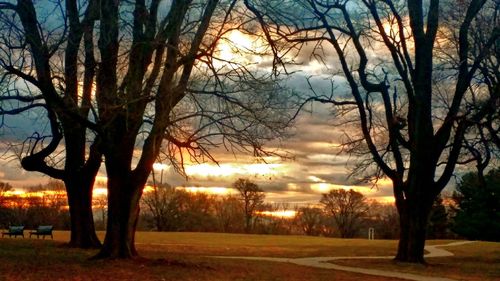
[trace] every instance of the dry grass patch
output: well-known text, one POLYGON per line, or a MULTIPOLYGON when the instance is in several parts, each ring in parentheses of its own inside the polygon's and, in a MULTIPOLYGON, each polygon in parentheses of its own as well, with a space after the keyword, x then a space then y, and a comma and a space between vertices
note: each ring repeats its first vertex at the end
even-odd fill
POLYGON ((201 280, 243 280, 247 281, 274 280, 288 280, 292 281, 313 280, 337 280, 356 281, 361 279, 369 281, 397 280, 322 269, 311 268, 284 263, 215 259, 189 254, 155 251, 139 246, 142 257, 132 260, 108 260, 92 261, 88 259, 97 252, 93 250, 86 250, 65 248, 64 243, 58 241, 26 239, 7 239, 0 239, 0 280, 4 281, 31 280, 43 281, 54 280, 108 280, 114 281, 131 280, 201 280))
MULTIPOLYGON (((432 276, 452 278, 457 280, 478 281, 489 281, 500 280, 500 243, 484 242, 477 242, 458 246, 442 247, 456 255, 449 257, 427 258, 428 266, 403 263, 399 263, 389 260, 337 260, 332 262, 336 264, 357 267, 403 272, 432 276)), ((433 242, 432 244, 442 244, 433 242)))
POLYGON ((250 256, 283 257, 339 256, 384 255, 394 255, 398 241, 390 240, 343 239, 332 238, 284 235, 260 235, 238 234, 208 233, 169 233, 147 232, 138 232, 136 239, 137 243, 142 247, 150 249, 153 251, 166 251, 170 253, 188 253, 198 255, 250 256))

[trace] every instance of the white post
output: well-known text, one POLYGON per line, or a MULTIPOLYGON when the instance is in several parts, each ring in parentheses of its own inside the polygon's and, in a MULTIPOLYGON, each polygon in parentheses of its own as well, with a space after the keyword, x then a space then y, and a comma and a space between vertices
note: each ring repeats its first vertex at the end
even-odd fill
POLYGON ((368 239, 370 240, 374 240, 375 238, 375 229, 372 227, 371 226, 368 230, 368 239))

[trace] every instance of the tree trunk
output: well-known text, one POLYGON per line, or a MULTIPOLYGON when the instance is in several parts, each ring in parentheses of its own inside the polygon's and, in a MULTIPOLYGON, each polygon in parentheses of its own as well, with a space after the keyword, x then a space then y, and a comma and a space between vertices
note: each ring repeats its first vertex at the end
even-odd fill
POLYGON ((419 196, 407 194, 407 196, 403 202, 397 202, 398 211, 400 218, 400 237, 398 246, 398 250, 396 255, 395 260, 403 262, 416 263, 420 263, 425 264, 424 251, 428 221, 432 206, 433 199, 431 195, 423 196, 419 196))
POLYGON ((75 179, 65 181, 67 192, 68 202, 70 214, 71 226, 71 236, 69 244, 71 247, 84 248, 98 248, 102 245, 96 234, 95 229, 92 208, 92 185, 88 185, 77 179, 75 179))
POLYGON ((400 237, 397 254, 395 260, 404 262, 417 263, 425 263, 424 252, 426 233, 429 210, 425 209, 418 209, 407 214, 400 214, 400 237))
POLYGON ((80 248, 99 248, 101 244, 95 232, 94 221, 92 207, 92 194, 96 176, 101 164, 102 155, 99 150, 99 140, 96 138, 88 151, 88 156, 86 159, 86 152, 87 148, 86 139, 86 128, 70 118, 62 118, 65 138, 66 157, 64 183, 65 183, 71 220, 71 238, 69 244, 70 246, 80 248))
POLYGON ((251 233, 252 229, 252 216, 248 214, 245 214, 245 233, 251 233))
POLYGON ((138 255, 135 246, 135 232, 137 225, 139 214, 139 201, 142 189, 125 180, 126 177, 118 178, 108 176, 108 217, 106 234, 102 249, 94 258, 98 259, 105 258, 132 258, 138 255))

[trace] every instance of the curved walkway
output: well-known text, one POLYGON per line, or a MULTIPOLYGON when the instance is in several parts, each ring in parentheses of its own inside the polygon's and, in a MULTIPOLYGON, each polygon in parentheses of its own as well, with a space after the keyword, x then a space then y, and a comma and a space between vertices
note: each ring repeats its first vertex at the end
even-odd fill
MULTIPOLYGON (((455 279, 426 276, 408 273, 388 271, 384 270, 370 269, 355 267, 339 265, 332 263, 330 261, 345 259, 393 259, 393 256, 361 256, 327 257, 288 258, 258 257, 232 256, 214 256, 217 258, 244 259, 249 260, 272 261, 277 262, 286 262, 304 266, 327 269, 331 269, 351 272, 378 276, 398 278, 407 280, 426 281, 456 281, 455 279)), ((447 244, 428 246, 424 247, 428 252, 424 257, 440 257, 453 256, 454 254, 446 250, 436 247, 451 246, 458 246, 474 242, 472 241, 462 241, 460 242, 455 242, 447 244)))

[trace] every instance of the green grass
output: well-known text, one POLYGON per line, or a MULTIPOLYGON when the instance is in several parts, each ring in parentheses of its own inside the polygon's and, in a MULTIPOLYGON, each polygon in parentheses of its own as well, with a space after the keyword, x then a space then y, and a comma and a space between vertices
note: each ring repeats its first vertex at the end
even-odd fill
MULTIPOLYGON (((398 280, 331 270, 311 268, 285 263, 211 258, 212 255, 286 257, 331 256, 394 255, 398 241, 385 240, 344 239, 298 236, 257 235, 205 233, 172 233, 138 232, 136 237, 137 245, 141 258, 132 260, 92 261, 88 259, 96 254, 95 250, 69 249, 65 245, 69 237, 69 232, 55 231, 54 240, 46 239, 0 238, 0 281, 33 280, 186 280, 353 280, 381 281, 386 280, 398 280)), ((448 250, 456 253, 456 257, 429 259, 430 267, 395 264, 388 260, 359 260, 339 261, 335 263, 372 268, 384 268, 390 270, 408 272, 467 280, 499 280, 500 243, 475 243, 457 247, 449 247, 448 250)), ((428 241, 428 244, 445 244, 449 241, 428 241)), ((98 233, 102 240, 104 233, 98 233)))

